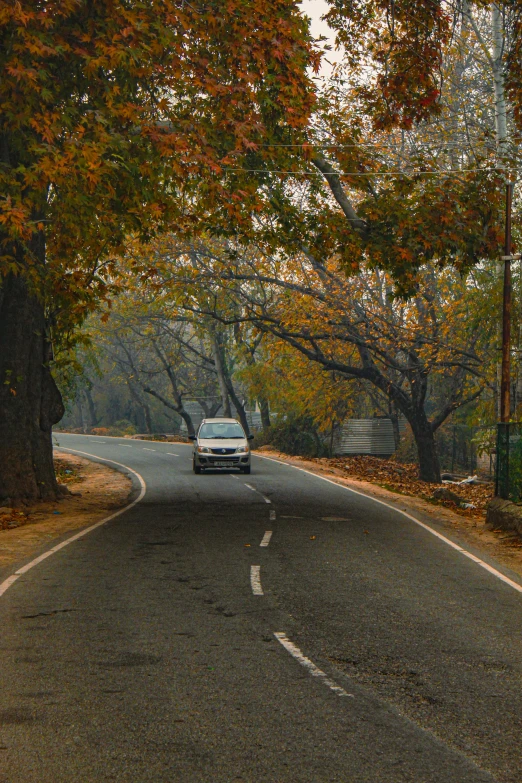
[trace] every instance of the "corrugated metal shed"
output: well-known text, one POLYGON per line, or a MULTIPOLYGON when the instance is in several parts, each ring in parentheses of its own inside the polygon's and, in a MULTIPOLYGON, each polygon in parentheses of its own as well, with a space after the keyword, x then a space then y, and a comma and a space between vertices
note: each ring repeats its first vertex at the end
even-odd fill
MULTIPOLYGON (((339 430, 334 446, 334 450, 337 455, 362 455, 391 456, 395 451, 395 445, 392 421, 386 418, 375 418, 373 419, 355 419, 347 420, 339 430)), ((399 425, 401 432, 405 429, 402 420, 399 425)))

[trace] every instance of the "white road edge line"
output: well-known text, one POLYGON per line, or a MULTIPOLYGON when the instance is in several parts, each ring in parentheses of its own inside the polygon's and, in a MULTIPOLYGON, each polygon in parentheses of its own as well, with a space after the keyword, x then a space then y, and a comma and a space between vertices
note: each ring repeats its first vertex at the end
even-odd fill
POLYGON ((114 519, 130 509, 141 501, 145 495, 147 487, 143 477, 133 469, 116 461, 99 457, 96 455, 66 447, 60 447, 59 450, 68 451, 89 457, 93 457, 101 461, 122 467, 137 477, 140 484, 140 492, 137 498, 132 502, 123 508, 111 515, 84 529, 48 550, 19 569, 0 584, 0 596, 4 594, 15 581, 21 576, 50 556, 99 527, 114 519))
POLYGON ((272 458, 255 454, 257 457, 282 464, 315 477, 340 488, 384 506, 404 516, 436 537, 455 550, 459 552, 520 593, 522 593, 522 586, 482 560, 429 526, 408 513, 390 504, 359 491, 343 485, 307 470, 272 458))
POLYGON ((254 595, 264 595, 260 579, 260 566, 252 565, 250 574, 252 591, 254 595))
POLYGON ((260 544, 261 547, 268 547, 269 544, 272 536, 272 531, 266 531, 260 544))
POLYGON ((333 681, 308 658, 306 657, 294 643, 289 640, 285 633, 277 632, 273 635, 289 653, 314 677, 320 678, 323 683, 339 696, 349 697, 354 698, 354 695, 347 692, 333 681))

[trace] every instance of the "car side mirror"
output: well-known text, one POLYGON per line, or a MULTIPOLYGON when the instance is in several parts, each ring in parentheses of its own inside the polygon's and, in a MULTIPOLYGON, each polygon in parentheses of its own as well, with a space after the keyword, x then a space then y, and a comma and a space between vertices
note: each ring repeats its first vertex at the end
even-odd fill
POLYGON ((247 437, 248 440, 253 440, 255 436, 253 434, 249 434, 247 437))
POLYGON ((197 436, 195 435, 188 435, 188 439, 193 441, 197 439, 197 436))

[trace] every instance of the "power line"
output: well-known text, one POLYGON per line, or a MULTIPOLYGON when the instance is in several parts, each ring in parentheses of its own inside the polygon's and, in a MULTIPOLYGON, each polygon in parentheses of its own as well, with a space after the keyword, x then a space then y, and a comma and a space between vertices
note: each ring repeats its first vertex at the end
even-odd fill
MULTIPOLYGON (((428 170, 414 171, 410 172, 404 171, 357 172, 345 172, 333 171, 327 173, 339 176, 354 177, 400 176, 404 176, 411 177, 419 175, 427 175, 444 177, 448 174, 459 174, 498 171, 497 167, 490 168, 460 169, 453 169, 432 171, 428 170)), ((225 168, 223 172, 233 172, 256 173, 285 175, 302 176, 315 176, 320 173, 317 171, 294 171, 272 170, 261 169, 229 168, 225 168)))
MULTIPOLYGON (((409 144, 402 145, 398 142, 394 145, 385 143, 375 142, 365 142, 350 144, 317 144, 310 142, 306 142, 299 144, 255 144, 260 148, 302 148, 325 149, 343 149, 367 147, 374 147, 386 149, 400 149, 409 144)), ((450 147, 465 150, 473 147, 470 141, 466 146, 458 142, 440 142, 440 147, 450 147)), ((429 146, 435 146, 438 142, 419 142, 411 141, 408 146, 418 146, 422 147, 429 146)), ((496 145, 496 139, 489 140, 477 140, 476 145, 481 143, 487 146, 487 142, 490 141, 491 146, 496 145)), ((507 140, 513 142, 522 140, 522 137, 513 137, 507 140)))

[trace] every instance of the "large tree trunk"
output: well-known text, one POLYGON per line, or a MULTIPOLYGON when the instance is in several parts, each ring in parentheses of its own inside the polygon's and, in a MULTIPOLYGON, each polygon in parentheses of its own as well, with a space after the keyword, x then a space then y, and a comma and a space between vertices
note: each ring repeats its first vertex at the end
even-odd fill
POLYGON ((408 415, 408 420, 412 428, 418 454, 419 468, 419 478, 424 481, 434 483, 441 483, 441 477, 440 466, 434 436, 431 425, 423 411, 408 415))
POLYGON ((153 432, 152 420, 150 406, 143 402, 142 407, 144 414, 146 429, 147 433, 151 435, 153 432))
POLYGON ((259 401, 259 406, 260 410, 262 427, 264 432, 267 432, 271 425, 269 404, 267 400, 262 397, 259 401))
POLYGON ((84 416, 83 405, 82 399, 83 395, 80 393, 77 398, 76 405, 77 405, 78 417, 79 426, 83 433, 86 433, 86 428, 84 416))
POLYGON ((391 411, 389 415, 392 425, 394 441, 395 451, 399 450, 401 437, 400 433, 399 414, 395 411, 391 411))
POLYGON ((238 397, 233 386, 231 379, 227 377, 227 388, 231 399, 237 411, 243 429, 248 437, 251 433, 244 405, 243 404, 238 397))
POLYGON ((230 418, 232 417, 230 402, 225 375, 225 371, 221 347, 215 330, 212 334, 212 351, 217 377, 222 399, 223 411, 223 417, 230 418))
POLYGON ((24 278, 12 274, 1 280, 0 297, 0 500, 33 501, 39 498, 51 499, 59 496, 53 465, 52 426, 62 418, 64 409, 60 393, 51 375, 48 365, 51 354, 50 345, 46 335, 44 309, 42 303, 30 293, 24 278))
POLYGON ((152 425, 152 420, 150 407, 142 398, 130 380, 127 378, 127 386, 131 395, 131 396, 138 406, 143 415, 145 426, 147 434, 152 434, 153 430, 152 425))
POLYGON ((94 401, 91 390, 88 386, 85 389, 85 396, 87 401, 88 407, 89 412, 90 424, 91 429, 98 425, 98 418, 94 401))

